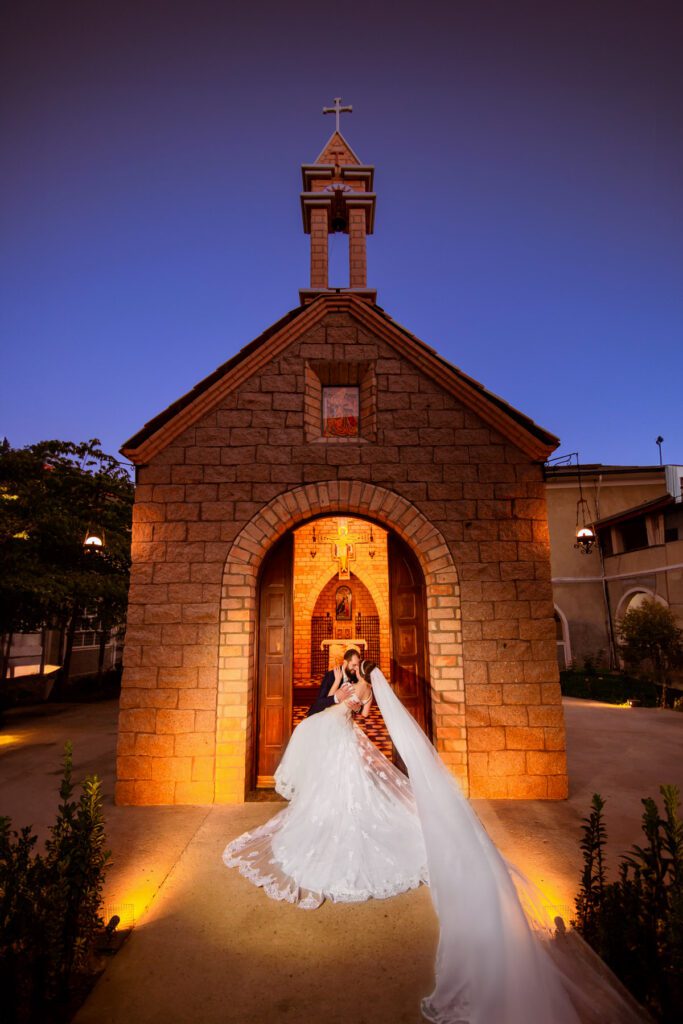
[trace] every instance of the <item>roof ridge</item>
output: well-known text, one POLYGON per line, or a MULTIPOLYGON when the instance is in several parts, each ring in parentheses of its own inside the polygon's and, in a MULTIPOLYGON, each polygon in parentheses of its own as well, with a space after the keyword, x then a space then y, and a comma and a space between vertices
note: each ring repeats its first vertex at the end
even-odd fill
POLYGON ((267 328, 259 335, 240 349, 194 385, 190 390, 186 392, 146 423, 120 447, 119 451, 137 447, 153 433, 171 419, 175 414, 191 402, 196 397, 208 389, 212 384, 249 355, 283 327, 297 318, 307 308, 301 305, 289 311, 267 328))
POLYGON ((543 462, 559 443, 559 439, 525 414, 442 357, 437 351, 399 324, 378 304, 343 293, 323 293, 311 302, 291 310, 149 421, 120 447, 121 453, 140 463, 162 450, 177 436, 217 403, 222 395, 238 387, 278 352, 287 348, 297 337, 296 320, 304 320, 304 331, 319 322, 328 311, 344 310, 434 381, 530 457, 543 462), (177 420, 174 428, 163 429, 173 420, 177 420))

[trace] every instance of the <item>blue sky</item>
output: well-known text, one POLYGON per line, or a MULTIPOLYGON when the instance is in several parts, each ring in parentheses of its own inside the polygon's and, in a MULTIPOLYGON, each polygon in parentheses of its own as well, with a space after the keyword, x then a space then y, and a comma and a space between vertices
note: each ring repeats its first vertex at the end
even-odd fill
MULTIPOLYGON (((339 94, 355 111, 343 117, 342 130, 362 160, 376 166, 377 217, 368 246, 368 280, 386 311, 448 359, 561 438, 559 453, 579 451, 582 462, 657 463, 657 434, 662 434, 664 461, 683 463, 682 373, 683 369, 683 5, 673 2, 469 2, 375 3, 327 10, 277 3, 182 2, 27 3, 4 5, 1 24, 0 297, 3 378, 0 434, 18 446, 54 436, 75 441, 97 436, 111 454, 146 422, 298 302, 298 288, 308 284, 308 239, 302 232, 299 204, 300 164, 314 160, 334 126, 320 109, 339 94)), ((341 260, 341 238, 334 237, 333 262, 341 260)))

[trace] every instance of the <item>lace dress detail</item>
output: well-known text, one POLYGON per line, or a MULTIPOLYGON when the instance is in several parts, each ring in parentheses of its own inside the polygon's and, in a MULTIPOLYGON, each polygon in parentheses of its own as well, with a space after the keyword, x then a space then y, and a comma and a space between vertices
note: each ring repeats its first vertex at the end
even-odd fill
POLYGON ((347 703, 333 706, 303 720, 295 729, 275 773, 275 790, 291 803, 261 826, 230 841, 222 855, 227 867, 237 867, 242 875, 263 889, 269 897, 292 903, 303 909, 315 909, 326 899, 339 903, 388 898, 428 882, 426 851, 410 781, 374 745, 353 721, 347 703))

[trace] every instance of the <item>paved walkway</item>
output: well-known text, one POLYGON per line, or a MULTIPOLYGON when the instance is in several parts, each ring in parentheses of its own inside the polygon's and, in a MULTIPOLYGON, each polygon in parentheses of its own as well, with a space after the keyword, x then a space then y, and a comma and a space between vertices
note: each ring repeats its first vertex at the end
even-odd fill
MULTIPOLYGON (((108 840, 114 855, 106 887, 107 911, 135 915, 136 928, 76 1017, 76 1024, 162 1024, 199 1021, 203 1024, 250 1024, 267 1020, 312 1024, 419 1024, 419 997, 430 990, 437 928, 427 887, 385 902, 322 907, 313 913, 276 903, 221 863, 221 852, 229 839, 266 819, 282 805, 265 802, 234 807, 116 808, 112 803, 116 705, 112 702, 89 705, 47 705, 37 713, 12 710, 0 735, 0 813, 12 815, 16 826, 32 823, 43 836, 56 808, 62 744, 69 737, 74 743, 75 777, 95 770, 103 780, 108 840)), ((605 797, 611 868, 624 849, 640 839, 641 796, 657 795, 660 782, 674 782, 683 789, 683 714, 653 709, 628 709, 566 698, 570 797, 566 802, 473 800, 473 805, 499 849, 537 881, 566 919, 570 918, 581 865, 578 843, 582 816, 586 814, 593 791, 605 797)))

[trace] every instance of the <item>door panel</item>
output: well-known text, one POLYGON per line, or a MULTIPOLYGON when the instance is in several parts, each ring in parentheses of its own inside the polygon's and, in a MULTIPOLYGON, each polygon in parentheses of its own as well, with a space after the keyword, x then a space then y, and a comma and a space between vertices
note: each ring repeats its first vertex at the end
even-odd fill
POLYGON ((427 669, 428 661, 426 643, 426 599, 423 573, 416 558, 410 550, 398 537, 390 533, 389 541, 390 597, 392 638, 391 682, 401 701, 416 719, 427 734, 431 737, 431 705, 427 669))
POLYGON ((283 593, 276 592, 266 594, 267 612, 268 619, 284 619, 285 615, 285 601, 283 593))
POLYGON ((415 594, 411 592, 403 592, 399 591, 396 596, 398 607, 398 614, 400 618, 409 619, 415 619, 417 614, 415 594))
POLYGON ((271 788, 274 782, 273 776, 291 732, 292 710, 292 633, 291 610, 293 546, 291 534, 279 542, 267 558, 261 577, 259 607, 258 680, 258 720, 256 780, 256 788, 271 788))

